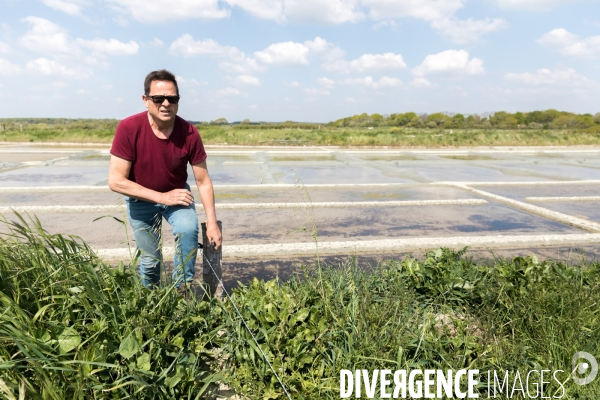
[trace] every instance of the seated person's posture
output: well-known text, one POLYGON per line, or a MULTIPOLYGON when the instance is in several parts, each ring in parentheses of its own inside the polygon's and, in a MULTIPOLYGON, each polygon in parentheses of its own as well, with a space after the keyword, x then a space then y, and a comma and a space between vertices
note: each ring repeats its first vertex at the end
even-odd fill
POLYGON ((152 71, 145 79, 143 101, 148 110, 122 120, 117 128, 110 153, 109 184, 111 190, 125 195, 129 220, 134 232, 137 246, 141 253, 140 262, 140 272, 143 285, 151 289, 160 282, 162 258, 161 245, 161 227, 163 216, 172 227, 175 238, 175 250, 173 279, 176 287, 185 288, 181 284, 191 282, 194 276, 198 242, 198 223, 193 196, 187 183, 187 164, 190 163, 206 215, 207 237, 218 249, 222 240, 215 212, 213 186, 208 173, 206 161, 207 156, 199 134, 195 127, 178 116, 179 91, 175 76, 166 70, 152 71))

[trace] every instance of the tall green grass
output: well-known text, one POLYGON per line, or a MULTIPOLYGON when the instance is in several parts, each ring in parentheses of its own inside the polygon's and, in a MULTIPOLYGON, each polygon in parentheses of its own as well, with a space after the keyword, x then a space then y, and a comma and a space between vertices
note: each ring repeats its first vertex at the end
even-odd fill
MULTIPOLYGON (((498 260, 494 266, 479 265, 459 252, 440 248, 426 254, 423 260, 411 258, 386 263, 370 269, 358 266, 354 258, 337 268, 307 270, 302 278, 283 283, 255 281, 236 290, 235 301, 241 304, 245 317, 258 332, 262 344, 297 398, 339 398, 340 369, 392 369, 479 369, 482 380, 481 397, 487 398, 487 371, 511 371, 511 380, 517 370, 525 377, 530 370, 564 370, 556 376, 565 379, 566 399, 596 399, 600 397, 599 380, 587 386, 576 386, 570 380, 571 357, 579 350, 600 356, 600 320, 599 303, 600 265, 572 266, 552 260, 540 261, 534 257, 498 260)), ((232 372, 240 390, 246 393, 266 393, 273 396, 280 392, 266 370, 257 373, 254 364, 248 361, 259 359, 256 349, 243 343, 248 339, 240 328, 231 339, 236 349, 232 362, 232 372)), ((544 395, 562 393, 559 385, 555 382, 545 386, 544 395)))
MULTIPOLYGON (((249 399, 284 398, 283 390, 267 366, 258 347, 264 351, 294 399, 339 399, 340 369, 480 369, 480 398, 486 398, 487 370, 519 372, 524 376, 531 370, 564 370, 558 376, 566 389, 565 399, 600 399, 600 378, 586 386, 576 386, 570 378, 571 356, 580 350, 600 357, 600 263, 582 261, 579 266, 555 260, 539 260, 534 256, 495 261, 492 265, 479 264, 462 252, 438 248, 422 257, 388 261, 375 266, 360 266, 354 257, 339 266, 306 267, 304 273, 284 282, 254 280, 235 289, 232 297, 259 343, 255 344, 229 302, 184 300, 170 286, 151 291, 142 288, 131 266, 110 267, 97 258, 85 243, 74 237, 47 233, 36 221, 5 222, 10 232, 0 237, 0 393, 6 398, 77 399, 173 399, 210 398, 211 382, 221 381, 249 399)), ((554 381, 544 386, 544 396, 562 395, 560 386, 554 381)))
POLYGON ((210 371, 209 366, 213 356, 210 348, 217 346, 221 308, 205 302, 187 302, 181 299, 171 287, 150 291, 143 288, 131 268, 121 264, 114 269, 102 262, 84 242, 78 238, 45 232, 37 220, 31 222, 21 219, 15 222, 6 222, 10 232, 0 239, 0 352, 0 393, 9 398, 24 395, 28 399, 152 399, 198 399, 220 375, 210 371))

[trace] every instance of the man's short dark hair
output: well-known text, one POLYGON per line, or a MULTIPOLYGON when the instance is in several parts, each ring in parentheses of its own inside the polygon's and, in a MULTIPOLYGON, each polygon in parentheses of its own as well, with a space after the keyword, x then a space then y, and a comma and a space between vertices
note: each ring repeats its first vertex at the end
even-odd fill
POLYGON ((145 79, 144 84, 144 92, 146 96, 150 95, 150 86, 153 81, 165 81, 172 82, 176 89, 178 95, 179 95, 179 91, 177 82, 174 74, 164 69, 160 69, 162 70, 153 71, 148 74, 145 79))

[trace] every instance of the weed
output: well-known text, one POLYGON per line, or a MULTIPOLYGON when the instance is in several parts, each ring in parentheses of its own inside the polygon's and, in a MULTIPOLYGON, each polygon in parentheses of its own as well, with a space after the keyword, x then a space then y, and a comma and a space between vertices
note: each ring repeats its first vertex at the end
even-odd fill
MULTIPOLYGON (((530 370, 563 370, 558 376, 565 386, 566 398, 597 399, 600 395, 600 381, 579 387, 570 380, 571 356, 579 351, 600 355, 600 262, 575 265, 555 260, 540 260, 533 256, 494 261, 493 265, 481 265, 466 256, 466 249, 458 251, 443 248, 427 252, 422 260, 410 257, 363 268, 354 257, 336 266, 320 264, 305 267, 303 274, 284 282, 277 280, 251 282, 234 289, 232 299, 294 399, 339 399, 340 369, 480 369, 480 397, 485 397, 487 370, 518 372, 524 377, 530 370)), ((250 398, 283 398, 284 393, 229 302, 184 300, 169 286, 146 291, 129 265, 107 266, 79 238, 45 232, 35 218, 30 224, 22 218, 15 222, 3 221, 9 229, 0 239, 0 393, 7 398, 57 399, 70 398, 192 399, 207 396, 212 382, 221 381, 250 398)), ((544 386, 546 394, 560 395, 561 387, 554 381, 544 386)))
MULTIPOLYGON (((533 369, 563 370, 561 379, 568 377, 572 355, 579 350, 599 355, 600 315, 597 305, 600 299, 598 263, 578 267, 551 260, 539 261, 535 256, 497 261, 495 265, 478 265, 461 250, 437 249, 426 254, 423 260, 411 258, 383 263, 369 270, 359 267, 355 257, 336 267, 306 267, 303 276, 286 282, 256 280, 235 290, 234 299, 251 326, 260 333, 260 340, 286 384, 298 399, 339 398, 339 369, 479 369, 482 378, 481 396, 485 395, 487 370, 519 371, 523 376, 533 369)), ((228 375, 232 385, 251 396, 263 395, 275 398, 281 395, 274 380, 260 366, 257 350, 246 344, 248 339, 241 330, 231 337, 227 347, 234 349, 235 355, 229 359, 228 375)), ((565 385, 568 397, 592 399, 600 395, 600 386, 597 382, 587 386, 565 385)), ((554 382, 545 387, 545 393, 560 393, 560 387, 554 382)))
POLYGON ((105 399, 112 398, 167 399, 196 398, 206 392, 210 383, 219 379, 219 374, 210 371, 209 366, 213 359, 211 348, 217 345, 221 307, 207 302, 186 302, 170 287, 150 291, 143 288, 133 270, 121 264, 114 268, 104 264, 86 244, 76 237, 47 233, 36 219, 30 224, 19 215, 19 222, 5 222, 10 232, 0 237, 0 300, 3 310, 0 316, 0 378, 4 382, 0 389, 7 396, 25 392, 28 399, 105 399))

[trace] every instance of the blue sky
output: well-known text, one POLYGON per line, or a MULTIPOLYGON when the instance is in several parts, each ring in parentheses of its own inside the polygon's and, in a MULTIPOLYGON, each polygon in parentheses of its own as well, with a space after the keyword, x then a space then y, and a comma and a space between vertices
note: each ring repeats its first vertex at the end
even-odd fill
POLYGON ((141 99, 145 74, 163 67, 178 75, 181 97, 179 116, 196 121, 216 119, 282 121, 287 120, 324 122, 359 113, 444 112, 471 114, 499 111, 526 111, 551 108, 581 113, 600 112, 600 0, 183 0, 170 2, 149 0, 0 0, 0 117, 122 118, 144 109, 141 99))

